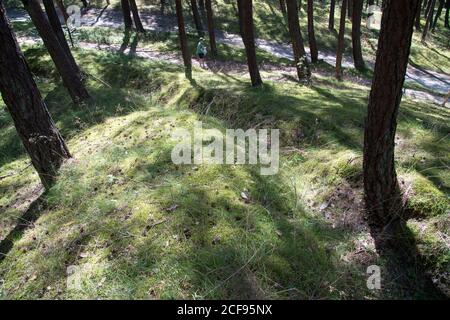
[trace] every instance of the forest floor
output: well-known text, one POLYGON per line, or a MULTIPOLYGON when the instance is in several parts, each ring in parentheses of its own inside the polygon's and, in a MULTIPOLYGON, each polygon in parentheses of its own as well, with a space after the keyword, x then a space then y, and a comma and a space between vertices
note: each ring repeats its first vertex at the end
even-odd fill
MULTIPOLYGON (((314 65, 312 86, 301 86, 292 79, 294 73, 289 60, 258 50, 265 85, 261 88, 250 88, 243 53, 239 46, 219 44, 220 60, 208 62, 208 70, 194 66, 193 81, 187 81, 178 57, 177 36, 172 33, 150 32, 144 36, 104 27, 82 27, 74 35, 77 47, 73 49, 77 61, 88 76, 86 82, 94 99, 85 104, 73 105, 43 46, 36 40, 35 31, 27 20, 13 22, 24 52, 44 98, 74 157, 65 164, 55 186, 45 193, 22 147, 6 108, 0 107, 0 250, 4 254, 0 259, 0 298, 28 298, 51 299, 74 298, 186 298, 193 299, 266 298, 293 299, 408 298, 425 299, 439 296, 431 284, 449 296, 450 259, 449 196, 450 190, 449 109, 423 100, 403 99, 399 112, 396 142, 396 166, 411 216, 407 223, 425 270, 414 265, 404 271, 391 266, 394 258, 377 253, 363 217, 362 168, 363 123, 370 86, 365 75, 347 69, 343 82, 333 79, 333 68, 325 62, 314 65), (227 128, 279 128, 281 143, 280 173, 273 176, 261 176, 256 165, 175 165, 171 160, 171 150, 177 142, 169 138, 175 128, 193 129, 194 121, 202 121, 205 128, 217 128, 223 132, 227 128), (372 264, 382 268, 382 290, 368 290, 366 269, 372 264)), ((407 85, 407 89, 438 95, 435 91, 407 85)), ((196 36, 191 34, 189 38, 194 47, 196 36)))

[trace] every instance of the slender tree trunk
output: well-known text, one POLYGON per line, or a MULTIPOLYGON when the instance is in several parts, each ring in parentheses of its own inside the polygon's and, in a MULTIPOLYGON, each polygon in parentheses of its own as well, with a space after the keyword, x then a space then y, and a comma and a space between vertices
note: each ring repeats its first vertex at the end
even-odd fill
POLYGON ((192 13, 195 26, 199 37, 203 37, 204 35, 203 27, 202 24, 199 11, 198 9, 197 2, 196 0, 190 0, 192 13))
POLYGON ((361 46, 361 25, 363 5, 363 0, 353 0, 353 8, 352 31, 352 46, 354 65, 357 70, 362 71, 365 69, 365 64, 363 58, 361 46))
POLYGON ((188 79, 192 79, 192 64, 191 55, 189 49, 188 44, 183 15, 182 0, 175 0, 178 26, 179 37, 182 54, 185 68, 185 74, 188 79))
POLYGON ((143 26, 140 18, 138 9, 135 0, 128 0, 129 2, 129 6, 133 15, 133 20, 137 31, 143 33, 145 33, 145 30, 143 26))
POLYGON ((318 53, 317 44, 315 36, 314 19, 314 9, 313 0, 308 0, 307 4, 308 8, 307 12, 308 20, 308 35, 310 50, 311 59, 312 63, 316 63, 318 60, 318 53))
POLYGON ((60 10, 61 11, 64 18, 64 21, 67 22, 67 21, 69 17, 69 16, 67 12, 64 4, 62 0, 56 0, 57 5, 60 10))
POLYGON ((295 63, 299 80, 309 82, 311 77, 309 66, 307 59, 300 27, 299 22, 298 9, 297 4, 297 0, 286 0, 287 4, 288 26, 292 44, 295 63))
POLYGON ((365 126, 364 149, 364 185, 366 210, 371 228, 377 232, 383 242, 395 244, 394 239, 397 228, 402 216, 402 202, 394 162, 394 146, 398 111, 402 96, 402 91, 409 58, 414 22, 418 8, 419 0, 389 0, 383 13, 373 80, 368 107, 368 112, 365 126))
POLYGON ((125 30, 130 30, 132 27, 132 22, 130 6, 128 0, 121 0, 121 6, 123 15, 125 30))
POLYGON ((286 9, 286 0, 279 0, 280 8, 281 12, 284 14, 288 13, 287 12, 286 9))
POLYGON ((259 72, 259 68, 257 63, 254 32, 253 19, 253 9, 252 0, 238 0, 238 8, 239 14, 240 28, 241 34, 246 51, 247 60, 252 86, 258 86, 262 84, 262 80, 259 72))
POLYGON ((348 11, 347 9, 349 19, 352 20, 353 16, 353 10, 354 6, 353 4, 353 0, 348 0, 348 11))
POLYGON ((342 80, 342 62, 344 47, 345 26, 346 22, 346 11, 348 4, 347 0, 342 0, 341 10, 340 23, 338 39, 336 58, 336 77, 338 80, 342 80))
POLYGON ((217 46, 216 44, 215 33, 214 16, 212 6, 212 0, 205 0, 205 6, 207 15, 207 19, 209 36, 211 50, 211 54, 214 59, 217 55, 217 46))
POLYGON ((450 28, 450 0, 446 0, 446 6, 445 23, 445 27, 450 28))
POLYGON ((426 6, 426 8, 424 13, 424 17, 426 20, 428 16, 431 9, 431 6, 433 2, 432 0, 428 0, 426 6))
POLYGON ((39 3, 37 0, 22 0, 24 7, 30 15, 31 19, 42 39, 61 77, 66 88, 67 88, 72 99, 76 103, 88 99, 89 95, 83 83, 78 71, 73 68, 73 65, 70 61, 52 29, 52 28, 39 3))
POLYGON ((438 20, 440 17, 442 13, 442 11, 445 5, 445 0, 439 0, 439 4, 438 9, 435 16, 433 24, 431 29, 433 33, 434 32, 437 24, 438 20))
POLYGON ((424 1, 425 0, 419 0, 419 7, 416 13, 415 24, 415 29, 418 31, 422 30, 421 29, 421 13, 422 5, 424 1))
POLYGON ((336 0, 331 0, 330 5, 329 21, 328 28, 330 30, 334 30, 335 12, 335 10, 336 0))
POLYGON ((64 32, 61 26, 59 18, 52 0, 43 0, 44 6, 50 23, 53 31, 57 37, 61 46, 70 62, 74 70, 78 73, 80 77, 82 77, 81 73, 77 64, 76 63, 68 44, 65 37, 64 32))
POLYGON ((70 158, 70 154, 61 135, 55 125, 32 77, 24 56, 19 47, 6 16, 6 11, 2 0, 0 0, 0 91, 7 108, 11 115, 20 138, 31 159, 33 166, 37 171, 43 184, 47 188, 51 185, 59 167, 65 159, 70 158))
POLYGON ((430 7, 426 21, 423 31, 422 36, 422 41, 424 42, 426 39, 433 20, 435 3, 436 3, 436 0, 430 0, 430 7))

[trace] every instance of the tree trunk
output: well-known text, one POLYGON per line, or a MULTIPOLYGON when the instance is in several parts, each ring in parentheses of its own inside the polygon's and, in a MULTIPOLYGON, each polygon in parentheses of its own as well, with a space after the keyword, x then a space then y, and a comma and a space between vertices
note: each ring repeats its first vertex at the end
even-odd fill
POLYGON ((402 201, 394 164, 394 146, 398 111, 402 96, 402 91, 409 58, 415 16, 418 9, 419 0, 389 0, 383 13, 373 80, 368 107, 368 112, 365 125, 364 148, 364 185, 366 209, 369 224, 373 230, 385 237, 383 241, 393 240, 391 231, 396 231, 395 227, 400 221, 402 213, 402 201))
POLYGON ((334 30, 335 12, 335 10, 336 0, 331 0, 330 7, 329 20, 328 29, 330 30, 334 30))
POLYGON ((311 77, 309 66, 307 59, 300 27, 299 22, 298 9, 297 4, 297 0, 286 0, 287 4, 288 26, 292 44, 295 63, 299 80, 309 82, 311 77))
POLYGON ((343 0, 342 3, 341 10, 340 23, 338 39, 336 58, 336 77, 338 80, 342 80, 342 62, 344 47, 345 23, 346 25, 346 11, 348 4, 347 0, 343 0))
POLYGON ((431 29, 433 33, 434 32, 437 24, 438 20, 440 17, 442 13, 442 11, 445 5, 445 0, 440 0, 439 3, 438 9, 435 16, 433 24, 431 29))
POLYGON ((450 28, 450 0, 446 0, 446 6, 445 23, 445 27, 450 28))
POLYGON ((314 11, 313 0, 308 0, 307 4, 308 8, 307 10, 308 22, 308 35, 310 50, 311 59, 312 63, 316 63, 318 60, 318 52, 316 40, 315 36, 314 23, 314 11))
POLYGON ((121 6, 123 15, 125 30, 130 30, 132 27, 132 22, 130 6, 128 0, 121 0, 121 6))
POLYGON ((202 24, 196 0, 190 0, 192 13, 195 26, 199 37, 203 37, 204 35, 203 27, 202 24))
POLYGON ((133 15, 133 20, 137 31, 143 33, 145 33, 145 31, 140 18, 139 13, 135 0, 128 0, 129 2, 129 6, 133 15))
POLYGON ((284 14, 288 13, 287 12, 286 9, 286 0, 279 0, 280 8, 281 12, 284 14))
POLYGON ((183 15, 183 11, 182 4, 181 0, 175 0, 179 35, 180 45, 182 53, 186 76, 188 79, 192 79, 192 66, 191 55, 189 49, 188 44, 183 15))
POLYGON ((262 84, 262 80, 259 72, 259 68, 257 63, 254 32, 253 21, 253 9, 252 0, 238 0, 238 9, 239 13, 240 29, 242 38, 246 51, 247 60, 252 86, 258 86, 262 84))
POLYGON ((426 21, 423 31, 421 40, 424 42, 426 39, 433 20, 435 3, 436 3, 436 0, 430 0, 430 7, 426 21))
POLYGON ((61 77, 66 88, 67 88, 72 99, 76 103, 88 99, 89 95, 83 83, 78 71, 74 69, 72 64, 66 54, 63 48, 57 38, 38 1, 36 0, 22 0, 24 7, 30 15, 31 19, 43 41, 61 77))
POLYGON ((70 158, 70 154, 61 135, 55 125, 50 115, 30 72, 24 56, 21 51, 7 19, 3 0, 0 0, 0 91, 7 108, 11 115, 20 138, 43 184, 47 188, 51 185, 59 167, 65 159, 70 158))
POLYGON ((357 70, 362 71, 365 69, 365 64, 363 58, 361 46, 361 25, 363 5, 363 0, 353 0, 353 8, 352 31, 352 46, 354 65, 357 70))
POLYGON ((216 44, 215 33, 214 16, 212 6, 212 0, 205 0, 205 4, 207 16, 208 30, 211 50, 211 54, 214 59, 217 55, 217 46, 216 44))
POLYGON ((348 16, 351 21, 353 17, 353 10, 354 6, 353 4, 353 0, 348 0, 348 16))
POLYGON ((56 0, 57 5, 60 10, 61 11, 64 18, 64 21, 67 22, 67 21, 69 17, 69 16, 67 12, 64 4, 62 0, 56 0))
POLYGON ((73 68, 79 75, 82 79, 82 77, 80 70, 73 56, 65 37, 63 29, 62 29, 60 21, 54 5, 53 0, 43 0, 44 6, 50 23, 53 31, 57 37, 61 46, 70 62, 73 68))
POLYGON ((418 31, 422 30, 421 29, 421 14, 422 4, 424 0, 419 0, 419 5, 418 9, 416 13, 415 22, 415 29, 418 31))

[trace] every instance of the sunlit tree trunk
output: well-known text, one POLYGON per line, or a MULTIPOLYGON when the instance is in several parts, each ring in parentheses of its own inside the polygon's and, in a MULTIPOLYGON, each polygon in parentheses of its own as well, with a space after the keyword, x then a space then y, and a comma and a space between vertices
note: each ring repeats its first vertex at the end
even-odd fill
POLYGON ((2 0, 0 0, 0 90, 4 102, 12 118, 18 134, 44 186, 49 187, 52 183, 59 168, 65 159, 70 158, 70 154, 63 139, 53 121, 34 81, 25 59, 19 47, 6 16, 6 11, 2 0))

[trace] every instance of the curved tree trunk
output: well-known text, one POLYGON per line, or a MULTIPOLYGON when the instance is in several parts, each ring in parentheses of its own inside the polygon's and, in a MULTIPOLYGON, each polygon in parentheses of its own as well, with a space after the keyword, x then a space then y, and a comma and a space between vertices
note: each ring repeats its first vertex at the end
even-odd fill
POLYGON ((246 50, 247 62, 251 79, 252 86, 258 86, 262 84, 262 80, 259 72, 259 68, 257 63, 254 32, 253 19, 253 9, 252 0, 238 0, 238 9, 239 13, 240 29, 243 42, 246 50))
POLYGON ((79 73, 74 68, 57 38, 38 1, 36 0, 22 0, 24 7, 30 15, 31 19, 43 41, 61 77, 66 88, 67 88, 72 99, 76 103, 88 99, 89 95, 83 83, 79 73))
POLYGON ((336 0, 331 0, 330 7, 329 19, 328 28, 330 30, 334 30, 334 25, 335 17, 334 19, 335 14, 335 10, 336 0))
POLYGON ((394 164, 394 146, 398 111, 402 96, 402 91, 409 58, 414 22, 419 0, 390 0, 387 4, 383 14, 373 81, 369 100, 364 139, 364 185, 366 208, 369 224, 376 232, 383 242, 394 240, 391 236, 395 236, 396 228, 402 217, 402 201, 394 164))
POLYGON ((436 0, 430 0, 430 8, 427 17, 425 25, 423 30, 422 37, 422 38, 423 43, 426 39, 433 20, 435 3, 436 3, 436 0))
POLYGON ((362 71, 365 69, 365 64, 363 58, 361 46, 361 25, 363 5, 363 0, 353 0, 353 8, 352 31, 352 48, 354 64, 357 70, 362 71))
POLYGON ((215 33, 214 16, 212 6, 212 0, 205 0, 205 4, 207 17, 208 28, 211 51, 212 58, 213 57, 214 59, 217 55, 217 46, 216 44, 215 33))
POLYGON ((316 63, 318 60, 318 53, 317 44, 315 36, 314 23, 314 9, 313 0, 308 0, 307 4, 308 6, 307 14, 308 18, 308 35, 310 50, 311 59, 312 63, 316 63))
POLYGON ((128 0, 129 2, 129 6, 133 15, 133 20, 137 31, 143 33, 145 33, 145 31, 140 18, 139 13, 135 0, 128 0))
POLYGON ((61 46, 70 62, 74 70, 78 73, 80 77, 82 77, 81 73, 77 64, 76 63, 68 44, 65 37, 63 29, 62 29, 60 21, 53 2, 52 0, 42 0, 50 23, 53 31, 57 37, 61 46))
POLYGON ((344 47, 345 23, 346 25, 346 11, 348 3, 347 0, 343 0, 342 3, 341 8, 340 23, 338 39, 336 58, 336 77, 338 80, 342 80, 342 62, 344 47))
POLYGON ((132 27, 132 22, 130 6, 128 0, 121 0, 121 6, 123 15, 124 23, 125 30, 130 30, 132 27))
POLYGON ((303 40, 300 28, 297 4, 297 0, 286 0, 287 4, 288 26, 292 44, 295 63, 299 80, 309 82, 311 75, 308 62, 306 56, 303 40))
POLYGON ((189 49, 188 44, 183 15, 183 11, 182 4, 181 0, 175 0, 178 26, 178 30, 181 50, 182 52, 183 60, 185 68, 185 74, 188 79, 192 79, 192 64, 191 55, 189 49))
POLYGON ((199 37, 203 37, 204 35, 204 33, 200 15, 197 4, 197 1, 195 0, 190 0, 192 13, 195 26, 199 37))
POLYGON ((0 91, 7 108, 10 113, 19 136, 43 184, 47 188, 51 185, 58 170, 64 160, 71 157, 64 141, 53 121, 34 81, 25 59, 19 47, 6 16, 6 11, 3 4, 3 0, 0 0, 0 91))

